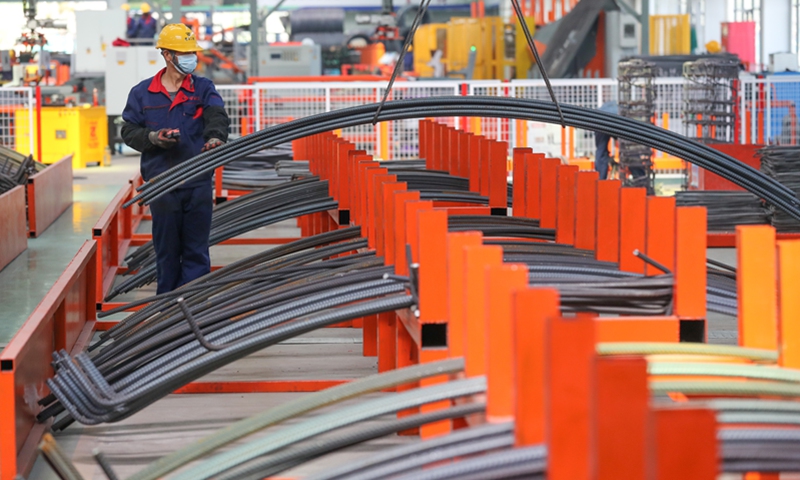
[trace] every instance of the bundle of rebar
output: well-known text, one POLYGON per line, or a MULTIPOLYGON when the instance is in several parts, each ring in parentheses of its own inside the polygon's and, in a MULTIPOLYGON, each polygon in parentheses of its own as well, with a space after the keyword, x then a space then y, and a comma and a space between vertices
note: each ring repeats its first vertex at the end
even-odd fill
POLYGON ((28 177, 46 168, 46 165, 35 161, 31 155, 25 156, 13 150, 0 146, 0 195, 20 185, 27 185, 28 177))
POLYGON ((769 213, 760 199, 751 193, 742 191, 677 191, 675 195, 677 206, 701 206, 707 208, 707 227, 710 232, 729 232, 735 230, 737 225, 756 225, 769 223, 769 213))
POLYGON ((233 161, 226 165, 223 174, 222 186, 227 189, 252 190, 274 186, 292 179, 293 174, 279 171, 277 167, 279 162, 288 163, 292 161, 292 151, 290 145, 281 145, 255 153, 233 161))
POLYGON ((354 227, 307 238, 260 253, 229 265, 169 293, 146 299, 147 307, 127 317, 102 336, 88 351, 72 358, 64 351, 54 353, 55 376, 47 382, 53 394, 39 402, 49 406, 38 416, 41 421, 65 411, 69 414, 54 425, 56 429, 65 427, 74 419, 87 425, 121 420, 183 385, 226 364, 281 341, 312 330, 351 319, 412 306, 413 298, 406 294, 407 279, 396 277, 372 251, 356 253, 366 246, 366 241, 358 238, 359 228, 354 227))
MULTIPOLYGON (((214 245, 259 228, 304 215, 325 211, 337 208, 338 204, 328 196, 328 182, 319 180, 317 176, 301 180, 297 180, 254 192, 214 206, 209 244, 214 245)), ((144 286, 156 280, 156 255, 152 240, 136 250, 126 258, 127 272, 133 275, 119 283, 108 293, 106 300, 144 286)))
MULTIPOLYGON (((596 131, 642 144, 680 158, 713 172, 755 194, 800 220, 800 201, 795 193, 754 169, 723 153, 675 133, 651 125, 604 112, 564 104, 562 108, 566 125, 596 131)), ((375 116, 379 105, 373 104, 343 109, 307 117, 271 127, 239 139, 186 161, 157 177, 140 189, 140 193, 125 205, 137 202, 146 204, 166 192, 176 188, 183 181, 214 169, 244 155, 261 149, 335 129, 351 127, 371 122, 375 116)), ((553 123, 561 123, 556 106, 549 102, 521 99, 476 96, 468 97, 453 96, 387 101, 376 120, 383 121, 429 117, 460 116, 497 117, 553 123)))
MULTIPOLYGON (((762 148, 758 153, 761 157, 761 172, 774 179, 793 191, 800 194, 800 146, 770 146, 762 148)), ((780 210, 770 206, 771 223, 777 230, 785 232, 790 231, 800 231, 800 221, 780 210)))

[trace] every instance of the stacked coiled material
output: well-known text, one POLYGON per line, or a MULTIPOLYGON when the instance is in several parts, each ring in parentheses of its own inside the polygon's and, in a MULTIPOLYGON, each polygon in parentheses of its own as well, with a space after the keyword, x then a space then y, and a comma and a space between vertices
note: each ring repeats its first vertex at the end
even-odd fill
MULTIPOLYGON (((568 105, 562 107, 566 125, 605 133, 663 151, 713 172, 753 193, 800 221, 800 201, 794 192, 756 170, 720 152, 675 133, 651 125, 604 112, 568 105)), ((271 127, 231 142, 219 148, 201 154, 160 175, 143 187, 138 195, 128 203, 148 203, 165 192, 174 189, 181 182, 214 169, 244 155, 266 148, 327 131, 369 123, 374 117, 379 105, 371 104, 314 115, 271 127)), ((551 123, 561 123, 555 104, 534 100, 474 96, 462 97, 457 96, 389 101, 384 106, 377 120, 382 121, 428 117, 467 116, 510 118, 551 123)))
MULTIPOLYGON (((214 245, 259 228, 304 215, 325 211, 337 208, 338 204, 328 196, 328 181, 320 181, 316 176, 306 179, 294 181, 248 194, 218 205, 214 207, 209 244, 214 245)), ((126 258, 127 272, 134 274, 117 285, 107 295, 106 300, 149 284, 156 279, 156 256, 152 241, 139 248, 126 258)))
MULTIPOLYGON (((800 146, 768 146, 758 151, 761 156, 761 172, 781 183, 794 192, 800 194, 800 146)), ((771 223, 778 231, 800 231, 800 220, 770 205, 771 223)))

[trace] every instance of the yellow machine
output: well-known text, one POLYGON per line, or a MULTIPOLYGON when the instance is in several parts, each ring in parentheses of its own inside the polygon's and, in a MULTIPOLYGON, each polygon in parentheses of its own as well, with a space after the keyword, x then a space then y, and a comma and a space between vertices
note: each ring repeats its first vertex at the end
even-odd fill
MULTIPOLYGON (((87 164, 94 163, 104 164, 108 142, 108 127, 105 107, 46 107, 42 110, 42 162, 48 164, 54 163, 67 155, 73 154, 73 169, 85 168, 87 164)), ((29 115, 27 110, 17 110, 15 118, 15 135, 17 150, 24 155, 30 154, 29 149, 30 142, 29 115)))
MULTIPOLYGON (((434 69, 429 65, 437 49, 442 52, 441 61, 446 68, 446 75, 456 78, 464 78, 463 74, 453 75, 452 72, 466 70, 469 64, 470 54, 476 55, 472 79, 492 79, 526 78, 526 74, 533 61, 520 26, 517 23, 516 34, 513 26, 505 24, 500 17, 486 17, 484 18, 455 18, 447 23, 429 24, 421 25, 415 34, 413 46, 415 70, 421 77, 434 77, 434 69), (511 57, 509 45, 512 36, 516 53, 511 57)), ((533 32, 535 26, 534 19, 529 17, 526 21, 533 32)))
POLYGON ((650 28, 650 55, 679 55, 691 53, 691 23, 689 14, 681 15, 651 15, 649 20, 650 28))

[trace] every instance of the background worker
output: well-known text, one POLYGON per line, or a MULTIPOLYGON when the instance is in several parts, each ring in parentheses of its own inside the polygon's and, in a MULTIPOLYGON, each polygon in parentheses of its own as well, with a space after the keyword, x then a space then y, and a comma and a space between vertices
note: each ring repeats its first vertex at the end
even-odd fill
MULTIPOLYGON (((229 119, 225 111, 222 99, 209 79, 192 75, 197 63, 197 52, 201 50, 191 29, 183 24, 171 24, 164 27, 158 38, 157 45, 167 65, 153 77, 138 84, 130 91, 123 115, 122 137, 126 144, 141 152, 141 175, 146 181, 202 152, 222 145, 228 138, 229 119)), ((210 272, 209 242, 212 208, 212 174, 208 173, 186 181, 181 187, 154 200, 151 204, 153 239, 157 260, 157 293, 165 293, 210 272)))
MULTIPOLYGON (((595 156, 595 169, 599 174, 599 179, 604 180, 608 178, 609 170, 609 166, 611 162, 611 158, 608 146, 609 142, 612 138, 611 135, 599 132, 595 132, 596 155, 595 156)), ((617 114, 618 110, 617 102, 613 101, 610 101, 603 104, 600 108, 601 111, 617 114)))
MULTIPOLYGON (((143 3, 140 8, 141 12, 141 16, 138 19, 133 30, 133 35, 127 35, 131 38, 153 40, 156 34, 157 28, 157 21, 152 17, 151 8, 148 3, 143 3)), ((136 44, 145 44, 145 42, 139 42, 136 44)))
POLYGON ((126 37, 130 38, 134 38, 136 32, 135 28, 137 24, 137 19, 130 14, 130 6, 128 3, 124 3, 121 7, 122 10, 126 12, 126 37))

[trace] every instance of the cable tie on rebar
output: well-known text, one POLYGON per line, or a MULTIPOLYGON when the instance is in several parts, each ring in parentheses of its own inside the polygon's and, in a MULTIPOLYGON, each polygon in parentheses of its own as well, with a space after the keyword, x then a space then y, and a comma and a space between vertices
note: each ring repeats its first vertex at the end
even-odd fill
POLYGON ((419 26, 424 15, 427 10, 430 0, 422 0, 418 9, 410 30, 406 37, 399 57, 394 67, 385 92, 373 118, 372 125, 376 124, 383 107, 388 98, 398 74, 403 65, 404 59, 415 33, 419 26))
POLYGON ((562 128, 566 128, 566 124, 563 113, 556 97, 545 69, 527 24, 524 17, 518 0, 512 0, 512 4, 513 6, 529 47, 532 51, 537 64, 552 100, 556 107, 561 121, 562 128))
POLYGON ((662 264, 656 261, 642 252, 637 249, 633 250, 633 255, 639 258, 648 264, 663 271, 664 273, 671 274, 671 270, 666 267, 662 264))

